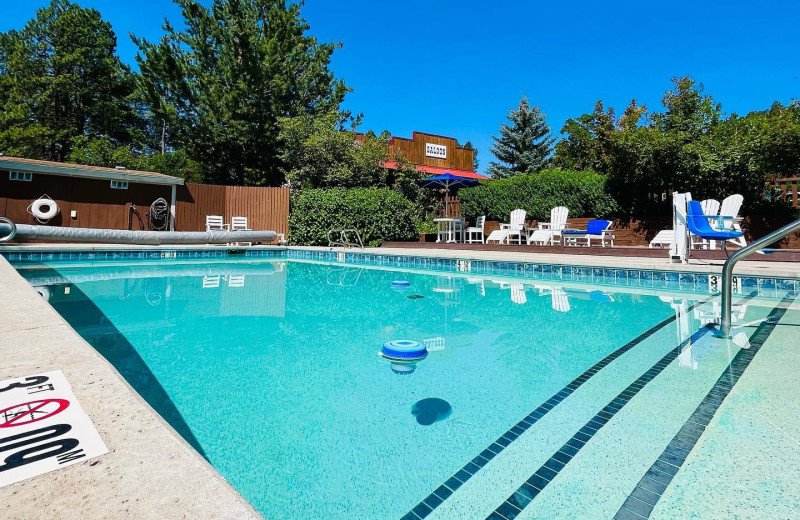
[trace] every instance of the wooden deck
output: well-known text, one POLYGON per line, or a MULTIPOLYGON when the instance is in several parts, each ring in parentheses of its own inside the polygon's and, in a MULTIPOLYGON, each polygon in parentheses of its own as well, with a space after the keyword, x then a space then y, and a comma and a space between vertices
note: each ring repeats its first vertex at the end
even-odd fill
MULTIPOLYGON (((562 254, 571 255, 610 256, 633 258, 667 258, 669 254, 668 249, 626 246, 620 247, 602 247, 598 246, 588 247, 544 246, 481 244, 446 244, 430 242, 383 242, 381 248, 408 248, 454 250, 477 251, 501 251, 518 253, 562 254)), ((800 262, 800 250, 794 249, 786 249, 766 254, 754 254, 742 261, 749 261, 800 262)), ((691 257, 700 260, 722 260, 726 259, 724 251, 719 250, 693 250, 691 257)), ((731 253, 737 249, 731 248, 731 253)))

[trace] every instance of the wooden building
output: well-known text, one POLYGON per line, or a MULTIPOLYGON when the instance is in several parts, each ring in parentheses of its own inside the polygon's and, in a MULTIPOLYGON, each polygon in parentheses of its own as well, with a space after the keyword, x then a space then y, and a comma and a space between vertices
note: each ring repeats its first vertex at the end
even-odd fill
MULTIPOLYGON (((459 146, 455 138, 414 131, 411 139, 399 137, 392 137, 389 146, 389 157, 394 157, 399 154, 415 165, 416 169, 435 175, 447 173, 464 177, 480 179, 489 178, 473 171, 474 157, 475 151, 459 146)), ((386 167, 392 169, 397 166, 397 162, 389 160, 385 163, 386 167)))
POLYGON ((19 158, 0 155, 0 215, 22 224, 40 224, 28 210, 32 203, 43 196, 52 199, 58 207, 58 213, 47 221, 47 225, 115 229, 129 229, 132 204, 146 211, 157 198, 164 198, 170 205, 174 223, 177 188, 185 183, 183 179, 153 172, 129 170, 121 167, 107 168, 19 158))

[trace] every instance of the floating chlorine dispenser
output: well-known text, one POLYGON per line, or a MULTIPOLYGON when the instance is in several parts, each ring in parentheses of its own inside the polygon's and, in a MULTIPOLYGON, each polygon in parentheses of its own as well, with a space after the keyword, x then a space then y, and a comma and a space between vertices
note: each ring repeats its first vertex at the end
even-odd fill
POLYGON ((409 340, 393 340, 384 344, 380 352, 382 357, 395 361, 400 361, 413 362, 423 360, 428 354, 427 349, 425 345, 415 341, 409 340))
POLYGON ((411 283, 405 280, 395 280, 391 282, 391 288, 396 291, 400 291, 399 292, 408 290, 411 283))

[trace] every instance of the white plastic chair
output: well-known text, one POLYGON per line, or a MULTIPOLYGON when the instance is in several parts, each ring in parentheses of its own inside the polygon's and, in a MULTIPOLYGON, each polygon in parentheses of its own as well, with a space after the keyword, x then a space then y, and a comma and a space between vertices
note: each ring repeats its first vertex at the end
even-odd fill
POLYGON ((223 216, 219 215, 206 215, 206 232, 215 231, 227 231, 230 229, 228 224, 225 224, 224 221, 223 216))
MULTIPOLYGON (((735 194, 728 197, 723 200, 719 211, 719 215, 725 217, 738 217, 743 201, 743 196, 739 194, 735 194)), ((741 225, 737 222, 727 219, 726 218, 725 227, 730 228, 736 231, 742 232, 741 225)), ((746 247, 747 243, 743 235, 742 237, 730 240, 729 241, 742 247, 746 247)))
POLYGON ((476 225, 473 227, 469 227, 465 229, 466 238, 465 242, 470 243, 484 243, 484 231, 486 216, 481 216, 476 219, 476 225), (473 240, 473 236, 477 236, 475 240, 473 240))
POLYGON ((539 229, 544 230, 548 230, 551 232, 550 241, 551 246, 556 242, 555 237, 558 236, 559 238, 558 242, 560 243, 561 231, 565 229, 569 212, 568 208, 563 206, 559 206, 552 209, 551 210, 550 222, 539 223, 539 229))
POLYGON ((500 224, 500 230, 506 232, 505 239, 507 243, 510 243, 512 237, 516 237, 518 244, 522 245, 522 239, 524 231, 526 212, 524 209, 514 209, 510 215, 510 222, 506 223, 500 224))
MULTIPOLYGON (((248 225, 248 218, 243 216, 233 216, 230 227, 231 231, 252 231, 248 225)), ((237 242, 233 244, 240 245, 245 244, 251 246, 253 242, 237 242)))

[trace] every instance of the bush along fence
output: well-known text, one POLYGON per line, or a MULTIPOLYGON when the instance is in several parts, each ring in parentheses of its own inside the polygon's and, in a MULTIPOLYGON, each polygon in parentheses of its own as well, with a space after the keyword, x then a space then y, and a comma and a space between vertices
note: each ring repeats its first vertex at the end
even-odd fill
POLYGON ((511 211, 520 208, 526 210, 528 219, 548 220, 552 207, 565 206, 569 208, 571 217, 590 217, 601 218, 612 216, 619 211, 616 201, 605 191, 605 176, 588 171, 581 172, 556 169, 549 169, 536 174, 521 175, 505 179, 487 181, 478 187, 460 190, 459 196, 463 213, 468 220, 474 221, 477 216, 485 215, 488 220, 507 222, 511 211))
POLYGON ((358 229, 365 246, 378 246, 383 241, 417 241, 419 236, 418 229, 419 210, 414 204, 396 191, 385 188, 364 188, 350 189, 337 188, 333 189, 306 189, 292 193, 289 223, 289 239, 293 245, 328 245, 328 231, 347 228, 358 229))

